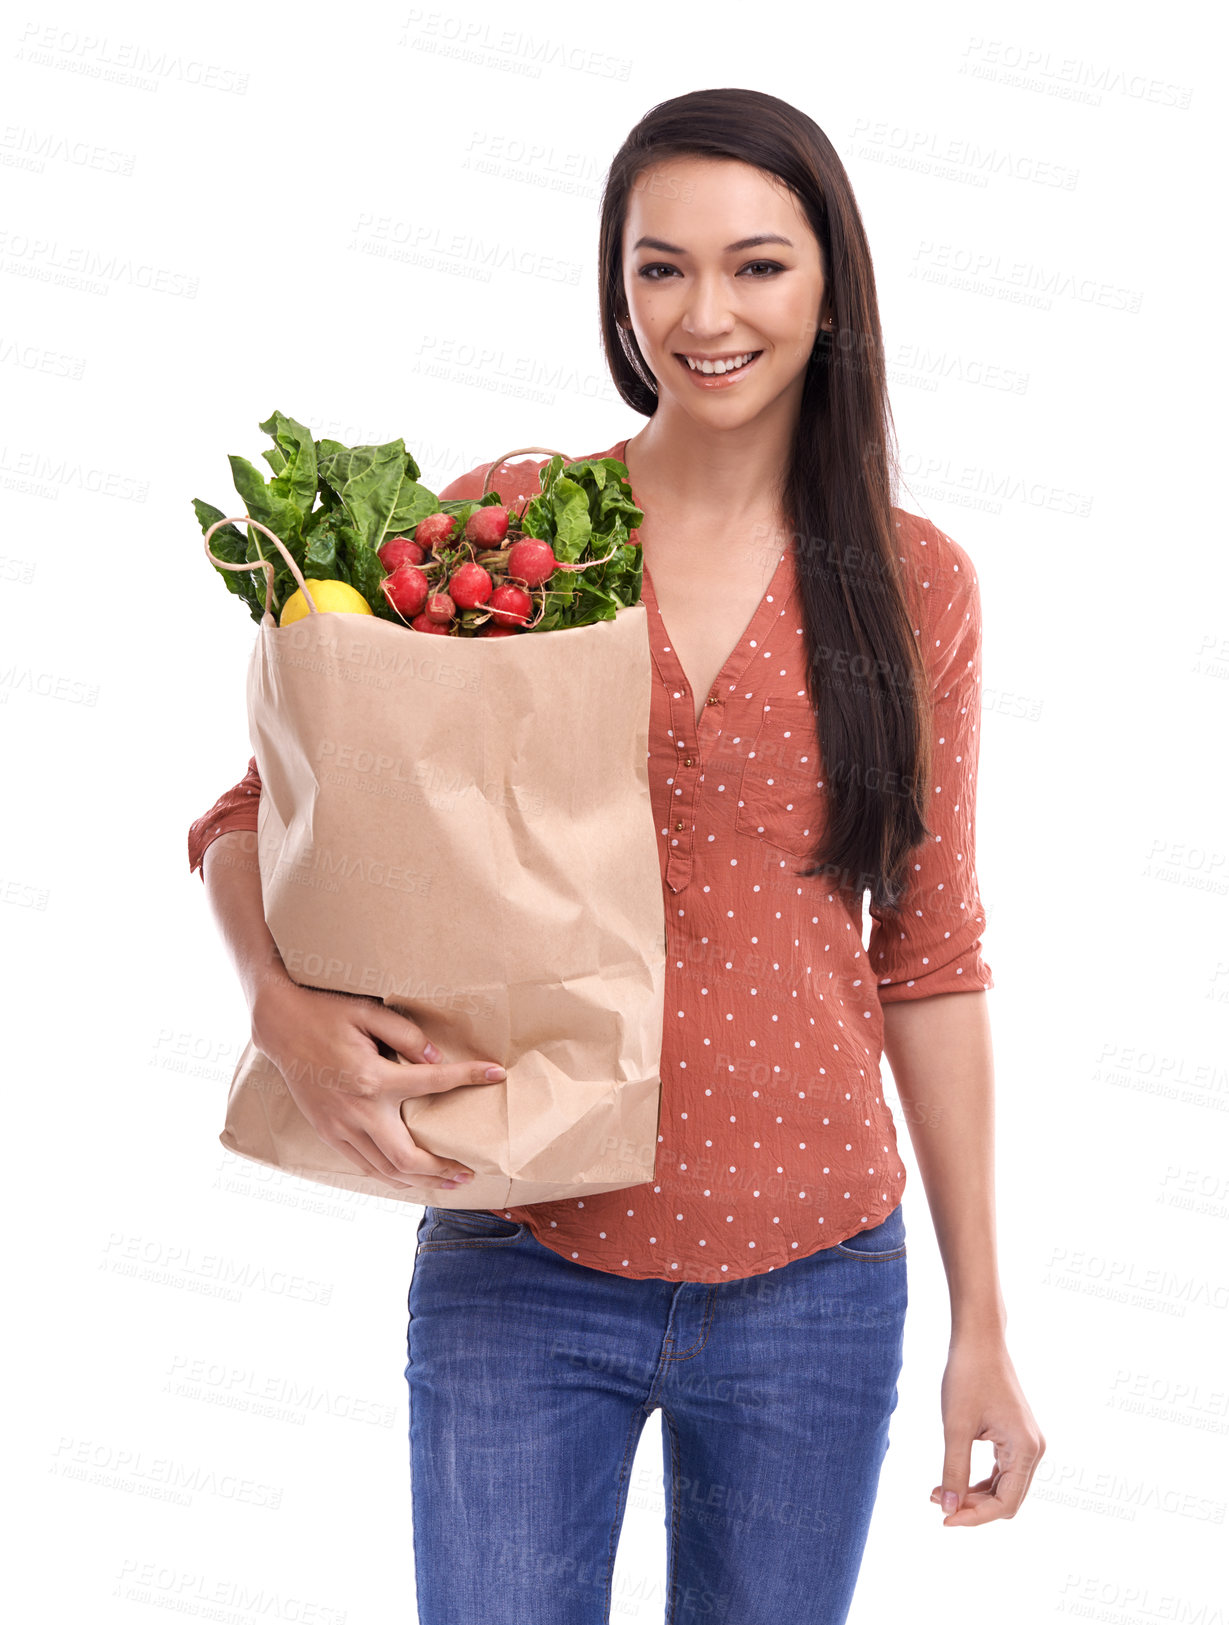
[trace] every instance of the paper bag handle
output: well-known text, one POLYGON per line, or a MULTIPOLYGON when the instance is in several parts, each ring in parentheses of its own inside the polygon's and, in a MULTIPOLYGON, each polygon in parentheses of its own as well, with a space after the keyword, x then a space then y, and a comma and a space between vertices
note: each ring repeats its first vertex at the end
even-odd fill
POLYGON ((239 563, 219 559, 209 547, 209 538, 222 524, 245 523, 264 533, 280 550, 303 593, 311 614, 321 613, 315 603, 298 566, 289 550, 278 536, 260 522, 246 515, 218 519, 204 532, 204 545, 207 556, 216 567, 236 571, 263 568, 266 574, 265 608, 261 623, 269 626, 276 623, 271 607, 274 598, 273 585, 275 567, 272 561, 262 557, 254 561, 239 563))
POLYGON ((558 455, 564 457, 568 462, 567 454, 550 449, 537 446, 529 446, 515 449, 505 454, 495 462, 490 465, 485 478, 483 488, 483 497, 490 492, 494 473, 513 457, 533 453, 543 453, 551 457, 558 455))

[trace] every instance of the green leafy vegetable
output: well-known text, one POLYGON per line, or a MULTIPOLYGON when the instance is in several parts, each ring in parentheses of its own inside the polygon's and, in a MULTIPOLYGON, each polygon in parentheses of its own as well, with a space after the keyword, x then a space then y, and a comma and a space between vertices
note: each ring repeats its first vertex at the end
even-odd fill
MULTIPOLYGON (((422 567, 431 574, 431 591, 444 591, 455 567, 478 560, 496 582, 516 582, 507 569, 508 552, 517 539, 534 538, 548 544, 559 567, 542 586, 532 588, 532 630, 550 630, 614 618, 620 609, 641 601, 642 555, 629 536, 644 517, 632 498, 625 465, 611 457, 569 461, 555 454, 539 472, 540 493, 513 515, 503 547, 483 548, 465 538, 466 523, 478 508, 504 505, 494 490, 478 499, 442 500, 420 482, 420 468, 400 438, 383 444, 347 447, 332 439, 314 440, 306 426, 276 411, 259 426, 275 443, 261 453, 270 471, 268 479, 243 456, 229 457, 233 480, 247 514, 280 537, 305 577, 346 582, 361 594, 378 617, 404 624, 380 588, 388 573, 377 552, 391 537, 410 536, 425 516, 442 511, 455 516, 454 540, 433 550, 422 567)), ((230 523, 214 533, 209 545, 218 558, 231 563, 267 559, 274 564, 274 606, 278 611, 299 585, 279 549, 251 524, 246 538, 230 523)), ((220 571, 229 592, 243 599, 257 622, 264 612, 265 571, 220 571)), ((480 605, 465 609, 450 629, 454 635, 474 636, 491 629, 489 611, 480 605)), ((224 516, 221 509, 192 499, 202 531, 224 516)))

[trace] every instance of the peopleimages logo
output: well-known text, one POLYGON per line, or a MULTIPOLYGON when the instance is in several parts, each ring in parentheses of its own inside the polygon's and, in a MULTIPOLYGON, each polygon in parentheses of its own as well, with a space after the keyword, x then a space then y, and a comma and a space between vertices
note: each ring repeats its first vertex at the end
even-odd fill
POLYGON ((0 703, 6 702, 10 693, 20 692, 93 707, 97 704, 100 687, 98 683, 68 677, 48 672, 35 673, 32 669, 10 666, 0 671, 0 703))
POLYGON ((79 382, 84 375, 86 364, 85 358, 57 351, 38 344, 25 343, 0 336, 0 364, 16 366, 27 371, 36 371, 44 375, 70 378, 79 382))
POLYGON ((858 154, 862 157, 893 161, 943 177, 958 178, 983 187, 993 175, 1071 191, 1077 186, 1079 170, 996 146, 983 147, 980 139, 954 135, 942 135, 937 131, 860 117, 854 125, 853 140, 863 142, 858 154))
POLYGON ((560 260, 539 252, 520 239, 512 241, 488 241, 464 231, 447 231, 430 221, 396 218, 364 211, 358 215, 349 247, 396 260, 410 254, 441 256, 441 268, 447 268, 449 262, 458 262, 489 278, 490 270, 511 270, 521 275, 574 285, 579 284, 584 267, 578 262, 560 260))
POLYGON ((17 60, 154 92, 169 78, 194 86, 237 95, 247 94, 248 76, 217 64, 170 54, 132 40, 113 40, 109 35, 29 21, 22 30, 15 55, 17 60))
POLYGON ((4 443, 0 447, 0 473, 44 484, 54 500, 62 488, 143 503, 148 499, 149 482, 132 476, 85 465, 59 454, 54 454, 35 448, 23 448, 4 443))
POLYGON ((1056 299, 1069 299, 1078 304, 1138 314, 1142 307, 1143 293, 1054 265, 1039 265, 1023 260, 1012 260, 996 252, 925 240, 918 244, 908 276, 921 280, 1029 305, 1042 310, 1052 309, 1056 299))
POLYGON ((9 167, 21 168, 33 173, 44 173, 49 160, 89 169, 99 173, 130 177, 134 171, 136 154, 118 151, 92 142, 13 123, 0 129, 0 162, 9 167))
POLYGON ((1047 48, 1026 46, 1013 42, 971 36, 957 72, 1010 87, 1040 92, 1062 99, 1099 107, 1105 95, 1117 95, 1127 100, 1186 110, 1191 106, 1193 89, 1139 72, 1133 72, 1105 63, 1057 53, 1047 48))
POLYGON ((9 262, 0 267, 9 273, 59 285, 80 286, 84 291, 106 295, 117 282, 164 295, 196 298, 200 280, 182 272, 102 252, 85 244, 61 244, 59 240, 16 231, 0 231, 0 257, 9 262))
POLYGON ((613 56, 606 51, 567 40, 529 34, 520 29, 494 27, 488 22, 437 9, 428 11, 417 7, 409 9, 398 44, 411 48, 538 79, 544 66, 627 82, 632 66, 630 59, 613 56))
POLYGON ((336 852, 326 848, 313 846, 305 849, 279 855, 273 874, 273 881, 284 879, 303 884, 313 884, 324 890, 339 891, 343 881, 349 884, 360 883, 422 897, 429 896, 433 877, 406 866, 360 853, 336 852))
POLYGON ((213 1575, 196 1568, 176 1568, 163 1559, 124 1558, 112 1592, 129 1600, 207 1619, 233 1621, 248 1619, 292 1625, 346 1625, 347 1611, 323 1605, 294 1591, 282 1592, 254 1582, 213 1575))

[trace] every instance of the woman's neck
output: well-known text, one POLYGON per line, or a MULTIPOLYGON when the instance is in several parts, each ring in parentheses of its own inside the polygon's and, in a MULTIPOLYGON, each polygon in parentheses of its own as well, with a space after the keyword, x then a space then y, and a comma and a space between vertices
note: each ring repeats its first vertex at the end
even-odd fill
POLYGON ((754 440, 737 430, 724 437, 694 432, 672 441, 656 418, 623 443, 621 454, 635 499, 646 515, 641 541, 669 536, 686 551, 710 546, 723 552, 737 544, 766 558, 780 552, 789 539, 780 497, 784 466, 777 441, 763 432, 754 440))

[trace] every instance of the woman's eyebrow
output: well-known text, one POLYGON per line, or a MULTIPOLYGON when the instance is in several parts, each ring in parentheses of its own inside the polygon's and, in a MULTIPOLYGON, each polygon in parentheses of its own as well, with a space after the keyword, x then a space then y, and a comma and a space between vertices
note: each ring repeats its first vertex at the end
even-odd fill
MULTIPOLYGON (((737 252, 765 244, 780 244, 791 248, 795 246, 790 239, 778 234, 760 234, 739 240, 726 246, 724 253, 737 252)), ((687 255, 687 250, 659 239, 643 235, 633 246, 633 251, 643 248, 678 255, 687 255)))

